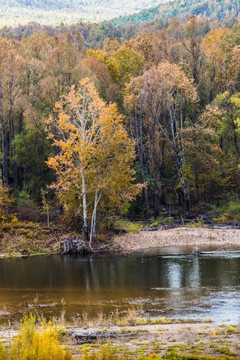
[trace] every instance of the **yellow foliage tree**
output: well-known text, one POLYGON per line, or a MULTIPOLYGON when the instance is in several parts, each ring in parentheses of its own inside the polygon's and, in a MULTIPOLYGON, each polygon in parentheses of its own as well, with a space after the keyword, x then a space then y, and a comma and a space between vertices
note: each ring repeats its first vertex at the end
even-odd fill
POLYGON ((203 41, 203 47, 206 55, 210 62, 211 66, 211 82, 210 97, 210 101, 212 101, 214 97, 214 83, 216 82, 218 86, 223 91, 226 85, 226 80, 228 72, 227 70, 228 64, 226 60, 228 55, 229 55, 226 49, 227 42, 226 38, 230 31, 230 29, 226 28, 222 29, 220 28, 215 30, 212 30, 210 34, 206 35, 203 41))
POLYGON ((119 209, 134 198, 141 190, 141 186, 134 185, 134 172, 131 168, 134 158, 134 144, 128 136, 122 124, 122 117, 118 114, 116 105, 112 103, 108 106, 100 99, 94 85, 87 79, 83 79, 76 91, 73 86, 70 92, 57 103, 52 117, 47 121, 49 137, 53 139, 53 144, 59 152, 48 160, 48 165, 56 171, 58 180, 55 186, 58 191, 60 200, 68 211, 74 211, 83 217, 83 233, 85 241, 89 239, 88 234, 89 223, 91 223, 90 230, 90 244, 95 237, 97 216, 97 210, 100 203, 107 204, 108 209, 119 209))

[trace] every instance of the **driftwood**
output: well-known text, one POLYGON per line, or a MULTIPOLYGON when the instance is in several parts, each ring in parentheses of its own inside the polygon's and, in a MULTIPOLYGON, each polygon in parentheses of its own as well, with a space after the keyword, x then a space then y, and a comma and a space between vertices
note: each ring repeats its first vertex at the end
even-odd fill
POLYGON ((161 228, 157 226, 152 226, 154 227, 144 228, 139 231, 157 231, 161 228))
POLYGON ((61 238, 59 242, 59 253, 63 255, 68 255, 66 254, 73 255, 77 254, 82 255, 93 252, 91 248, 88 243, 85 242, 77 237, 66 236, 62 238, 61 238))
POLYGON ((71 333, 70 334, 70 335, 77 344, 81 344, 95 342, 101 339, 105 339, 112 338, 116 337, 116 332, 104 331, 100 331, 98 332, 80 333, 75 332, 71 333))
POLYGON ((95 342, 100 340, 104 340, 112 338, 121 337, 131 337, 135 336, 139 334, 138 332, 121 333, 114 331, 105 331, 87 332, 79 333, 75 331, 71 332, 69 332, 69 334, 74 341, 75 343, 80 344, 90 343, 95 342))
POLYGON ((66 235, 62 237, 58 243, 59 247, 59 253, 62 255, 84 255, 94 253, 99 253, 107 251, 111 244, 109 244, 101 246, 99 244, 93 243, 92 246, 87 243, 80 238, 76 236, 68 235, 66 235))

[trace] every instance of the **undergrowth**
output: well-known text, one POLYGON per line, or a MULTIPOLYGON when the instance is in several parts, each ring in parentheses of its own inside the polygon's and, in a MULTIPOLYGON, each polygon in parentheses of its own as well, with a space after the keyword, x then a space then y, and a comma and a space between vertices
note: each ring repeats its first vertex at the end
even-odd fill
POLYGON ((226 202, 221 202, 219 206, 215 206, 213 212, 214 214, 218 214, 218 216, 213 219, 213 222, 221 224, 230 223, 235 223, 240 221, 240 202, 238 201, 232 201, 234 200, 226 202))
POLYGON ((117 219, 111 224, 111 228, 116 231, 121 233, 122 232, 132 232, 134 233, 139 231, 145 227, 145 223, 141 221, 134 222, 126 219, 117 219))
POLYGON ((57 327, 50 322, 48 323, 45 321, 42 322, 40 328, 36 325, 36 317, 32 315, 27 316, 29 317, 25 317, 19 333, 16 338, 12 343, 9 348, 5 348, 2 344, 0 347, 0 360, 71 360, 72 358, 68 347, 62 347, 59 341, 61 333, 57 327))
POLYGON ((125 219, 115 219, 111 225, 111 228, 116 231, 121 233, 122 232, 130 232, 135 233, 145 228, 157 227, 161 227, 163 225, 169 224, 173 223, 174 219, 171 217, 162 217, 164 216, 153 219, 155 218, 150 218, 148 223, 147 223, 143 221, 132 221, 125 219))
POLYGON ((43 254, 56 253, 58 249, 58 241, 61 236, 69 232, 68 230, 59 225, 56 228, 54 225, 46 226, 41 223, 28 221, 22 221, 18 219, 14 216, 10 218, 3 219, 1 216, 0 223, 0 253, 2 253, 6 256, 11 256, 36 255, 43 254))

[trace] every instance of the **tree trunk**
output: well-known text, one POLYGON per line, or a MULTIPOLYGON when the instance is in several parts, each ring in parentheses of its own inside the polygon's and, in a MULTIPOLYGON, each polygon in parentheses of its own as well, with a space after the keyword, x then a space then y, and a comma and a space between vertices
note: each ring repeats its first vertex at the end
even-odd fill
POLYGON ((212 102, 214 98, 214 81, 216 73, 216 69, 213 63, 213 73, 211 79, 211 83, 210 94, 209 98, 210 102, 212 102))
POLYGON ((97 211, 97 207, 101 197, 101 191, 98 195, 98 191, 96 191, 95 196, 94 203, 94 207, 91 222, 90 240, 89 243, 91 246, 92 240, 96 238, 96 225, 97 211))
POLYGON ((190 194, 187 188, 183 174, 182 167, 182 157, 183 155, 181 151, 181 146, 177 146, 176 133, 177 126, 176 117, 176 110, 174 106, 173 111, 172 110, 169 104, 168 104, 171 126, 172 144, 171 142, 174 151, 175 157, 175 161, 179 175, 182 187, 184 198, 184 200, 186 203, 187 210, 190 215, 190 194))
MULTIPOLYGON (((140 110, 140 115, 138 115, 137 108, 136 99, 135 88, 135 84, 133 87, 134 101, 134 105, 135 111, 134 115, 135 119, 135 125, 134 129, 136 140, 137 149, 140 166, 141 171, 141 175, 143 183, 146 183, 146 179, 144 169, 143 148, 143 143, 142 114, 142 110, 144 99, 140 96, 139 102, 140 110)), ((147 189, 148 188, 144 187, 145 209, 145 218, 147 223, 149 219, 149 209, 148 194, 147 189)))
POLYGON ((183 174, 182 170, 181 163, 180 159, 177 153, 177 151, 175 148, 175 161, 179 175, 182 187, 183 192, 184 200, 186 203, 187 210, 190 215, 190 194, 187 188, 183 174))
POLYGON ((2 143, 3 161, 3 167, 2 171, 3 183, 4 185, 8 185, 9 184, 8 175, 8 171, 7 152, 7 138, 6 123, 3 118, 3 100, 2 87, 1 78, 0 81, 0 117, 1 121, 2 137, 2 143))
POLYGON ((156 219, 159 215, 159 191, 158 184, 157 173, 155 169, 154 171, 154 218, 156 219))
POLYGON ((47 214, 47 227, 49 227, 50 223, 50 214, 48 209, 47 214))
POLYGON ((82 184, 83 202, 83 233, 84 241, 88 241, 88 230, 87 213, 87 200, 86 191, 85 174, 85 167, 83 164, 82 169, 82 184))
POLYGON ((8 170, 7 152, 7 137, 6 128, 6 124, 3 119, 1 119, 2 135, 2 143, 3 161, 3 184, 7 186, 9 185, 8 170))

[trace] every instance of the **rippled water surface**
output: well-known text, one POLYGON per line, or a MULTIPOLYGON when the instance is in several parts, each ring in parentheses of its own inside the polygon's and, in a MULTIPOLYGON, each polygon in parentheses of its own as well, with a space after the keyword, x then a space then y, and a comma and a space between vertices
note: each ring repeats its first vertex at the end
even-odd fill
POLYGON ((62 257, 54 256, 34 257, 23 259, 0 259, 0 315, 8 313, 17 317, 23 312, 35 308, 46 315, 60 315, 62 310, 66 310, 66 316, 70 317, 83 312, 97 313, 101 311, 107 313, 117 309, 121 311, 132 306, 141 307, 144 313, 154 316, 159 315, 170 317, 197 319, 202 319, 210 317, 217 322, 229 321, 237 323, 240 319, 240 252, 235 250, 195 257, 190 254, 188 249, 156 249, 148 253, 141 253, 130 255, 100 255, 85 257, 62 257))

